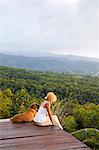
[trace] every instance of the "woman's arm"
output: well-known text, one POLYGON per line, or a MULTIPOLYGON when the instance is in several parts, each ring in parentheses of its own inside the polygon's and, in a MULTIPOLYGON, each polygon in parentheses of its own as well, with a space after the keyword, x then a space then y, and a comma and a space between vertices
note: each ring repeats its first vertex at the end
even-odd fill
POLYGON ((54 125, 51 113, 50 105, 51 104, 47 103, 45 105, 46 110, 47 108, 48 115, 52 123, 52 125, 54 125))

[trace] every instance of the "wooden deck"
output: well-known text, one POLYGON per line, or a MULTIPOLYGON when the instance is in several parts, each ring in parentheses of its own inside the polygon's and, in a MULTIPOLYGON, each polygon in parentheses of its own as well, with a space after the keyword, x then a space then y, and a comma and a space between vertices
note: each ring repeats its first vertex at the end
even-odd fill
POLYGON ((89 148, 84 144, 78 140, 70 134, 66 132, 65 131, 58 128, 52 127, 41 127, 34 125, 34 123, 33 122, 29 123, 17 123, 13 124, 9 121, 11 120, 3 119, 5 120, 0 120, 0 150, 92 150, 89 148))

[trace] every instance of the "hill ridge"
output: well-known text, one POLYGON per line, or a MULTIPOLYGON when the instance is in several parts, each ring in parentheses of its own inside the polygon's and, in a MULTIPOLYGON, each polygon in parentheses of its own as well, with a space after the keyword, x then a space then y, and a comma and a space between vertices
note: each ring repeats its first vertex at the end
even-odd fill
POLYGON ((83 57, 79 56, 72 55, 62 56, 63 55, 56 56, 50 57, 52 56, 36 57, 29 57, 18 55, 10 55, 0 54, 0 64, 1 66, 5 66, 21 68, 26 68, 39 71, 44 71, 59 72, 70 73, 75 74, 73 73, 86 74, 95 75, 99 75, 99 63, 98 59, 92 58, 83 57))

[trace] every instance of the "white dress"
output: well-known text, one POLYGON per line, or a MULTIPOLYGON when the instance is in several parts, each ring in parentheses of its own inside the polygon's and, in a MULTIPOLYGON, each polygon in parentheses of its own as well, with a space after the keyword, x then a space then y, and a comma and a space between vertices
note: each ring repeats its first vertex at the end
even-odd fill
POLYGON ((40 106, 39 110, 38 111, 33 120, 34 121, 38 123, 42 123, 46 121, 47 113, 47 109, 40 106))
MULTIPOLYGON (((47 109, 45 108, 44 107, 45 103, 46 105, 46 101, 44 101, 40 107, 37 113, 33 119, 33 121, 37 123, 39 125, 43 126, 47 126, 52 125, 52 123, 47 113, 47 109)), ((54 124, 58 125, 61 129, 63 129, 56 115, 52 115, 52 116, 54 123, 54 124)))
POLYGON ((48 109, 44 108, 44 106, 46 103, 46 101, 44 101, 40 107, 37 113, 33 119, 33 121, 40 125, 45 125, 43 126, 48 125, 52 125, 52 124, 48 115, 47 114, 47 110, 48 109))

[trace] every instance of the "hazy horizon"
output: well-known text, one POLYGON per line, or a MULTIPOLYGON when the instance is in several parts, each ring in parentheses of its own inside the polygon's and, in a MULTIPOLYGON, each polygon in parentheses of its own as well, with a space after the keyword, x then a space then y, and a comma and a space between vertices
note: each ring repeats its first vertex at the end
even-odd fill
POLYGON ((47 53, 45 53, 41 54, 43 53, 39 54, 31 55, 20 54, 6 53, 0 52, 1 55, 6 55, 13 56, 17 56, 30 57, 30 58, 33 57, 43 57, 41 58, 46 57, 64 57, 69 56, 80 57, 84 58, 83 57, 91 59, 95 59, 99 61, 99 58, 97 57, 92 57, 79 55, 69 54, 63 54, 49 53, 51 52, 47 53))
POLYGON ((98 29, 99 21, 98 17, 99 11, 99 4, 98 0, 31 0, 0 0, 0 21, 1 19, 0 26, 0 53, 14 55, 32 56, 36 56, 57 55, 74 55, 88 57, 99 58, 99 43, 98 45, 99 35, 98 29))

